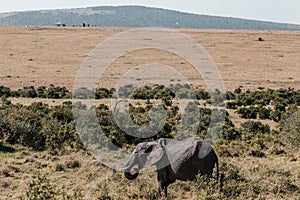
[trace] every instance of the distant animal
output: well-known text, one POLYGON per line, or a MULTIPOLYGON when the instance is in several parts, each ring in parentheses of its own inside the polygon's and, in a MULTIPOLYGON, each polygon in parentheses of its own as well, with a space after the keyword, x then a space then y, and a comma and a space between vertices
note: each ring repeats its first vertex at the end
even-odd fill
POLYGON ((258 41, 264 41, 264 40, 261 36, 260 38, 259 36, 258 41))
POLYGON ((162 138, 156 141, 139 143, 129 158, 124 168, 124 175, 127 179, 132 180, 136 178, 142 168, 147 168, 152 166, 156 166, 158 185, 159 185, 158 190, 159 196, 163 190, 166 197, 167 195, 167 187, 177 180, 187 181, 188 180, 194 180, 198 174, 212 177, 214 167, 216 164, 217 174, 217 180, 219 175, 218 162, 218 158, 215 152, 209 143, 199 138, 190 138, 186 140, 180 141, 162 138))

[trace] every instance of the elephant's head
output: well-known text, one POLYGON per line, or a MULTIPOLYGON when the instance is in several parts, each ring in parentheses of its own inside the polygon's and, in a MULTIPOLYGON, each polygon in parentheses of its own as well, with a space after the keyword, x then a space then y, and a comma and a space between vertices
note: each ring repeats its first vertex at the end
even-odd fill
POLYGON ((134 179, 139 175, 139 171, 143 168, 147 168, 157 164, 160 160, 162 160, 164 154, 164 150, 161 142, 160 141, 157 141, 153 142, 145 142, 138 144, 133 152, 125 165, 124 172, 125 177, 130 180, 134 179), (132 169, 134 168, 132 167, 137 166, 137 168, 132 169))

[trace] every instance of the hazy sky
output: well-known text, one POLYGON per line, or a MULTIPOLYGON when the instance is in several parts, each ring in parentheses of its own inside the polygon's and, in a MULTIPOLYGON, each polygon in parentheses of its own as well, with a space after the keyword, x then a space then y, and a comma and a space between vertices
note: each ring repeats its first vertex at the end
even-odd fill
POLYGON ((1 3, 0 12, 2 12, 32 10, 46 9, 67 8, 72 8, 92 6, 115 5, 141 5, 153 7, 157 7, 194 13, 203 14, 222 16, 237 17, 242 18, 264 20, 269 21, 295 23, 300 24, 300 0, 184 0, 178 1, 172 0, 112 0, 108 1, 98 0, 47 0, 49 1, 41 0, 0 0, 1 3))

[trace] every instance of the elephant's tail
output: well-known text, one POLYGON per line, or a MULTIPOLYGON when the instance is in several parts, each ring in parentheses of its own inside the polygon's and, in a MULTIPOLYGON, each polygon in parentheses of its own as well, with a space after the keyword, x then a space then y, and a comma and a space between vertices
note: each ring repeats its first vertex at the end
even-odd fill
POLYGON ((216 162, 217 176, 217 180, 219 180, 219 167, 218 158, 216 158, 216 162))

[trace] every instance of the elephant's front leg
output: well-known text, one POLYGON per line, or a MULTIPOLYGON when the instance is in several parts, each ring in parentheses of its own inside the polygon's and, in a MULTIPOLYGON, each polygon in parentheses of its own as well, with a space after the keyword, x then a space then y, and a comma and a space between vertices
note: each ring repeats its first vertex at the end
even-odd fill
POLYGON ((161 192, 163 191, 163 188, 161 180, 159 181, 158 182, 158 186, 159 184, 158 189, 158 195, 161 196, 161 192))
POLYGON ((164 186, 164 189, 165 197, 167 197, 167 186, 164 186))
POLYGON ((158 189, 158 195, 161 196, 161 192, 164 191, 164 194, 166 198, 167 196, 167 186, 163 184, 164 183, 160 180, 161 181, 158 181, 159 186, 158 189))
POLYGON ((165 170, 159 170, 157 174, 157 178, 159 186, 158 188, 158 192, 159 196, 161 196, 161 192, 163 191, 165 195, 166 198, 167 196, 167 190, 168 182, 167 184, 168 180, 167 173, 165 170))

